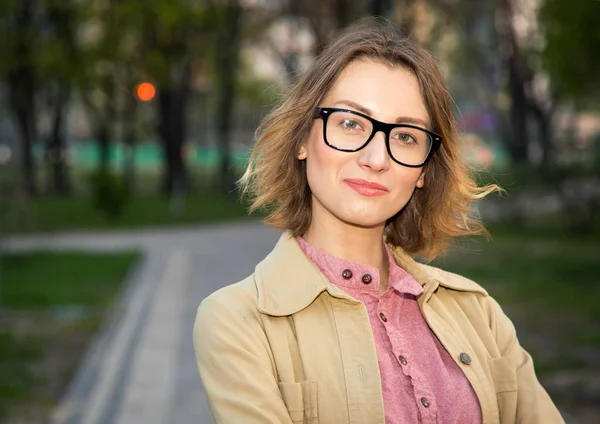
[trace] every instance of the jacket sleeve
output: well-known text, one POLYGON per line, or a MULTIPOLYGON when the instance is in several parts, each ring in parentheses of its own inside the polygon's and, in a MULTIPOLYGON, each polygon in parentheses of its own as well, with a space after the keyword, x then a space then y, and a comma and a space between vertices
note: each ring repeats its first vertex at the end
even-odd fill
POLYGON ((222 291, 215 293, 204 300, 198 308, 193 334, 195 352, 199 371, 207 396, 214 421, 219 424, 258 423, 292 423, 288 412, 281 395, 268 349, 268 342, 260 324, 257 314, 251 307, 245 307, 238 300, 223 295, 222 291))
MULTIPOLYGON (((514 422, 526 424, 564 424, 564 420, 549 396, 536 377, 532 358, 528 352, 521 347, 517 338, 515 328, 510 319, 506 316, 497 302, 490 297, 491 307, 491 326, 495 332, 497 341, 502 357, 516 368, 517 391, 516 402, 516 416, 514 422)), ((501 404, 499 405, 501 417, 503 413, 501 404)), ((512 406, 506 409, 513 410, 512 406)))

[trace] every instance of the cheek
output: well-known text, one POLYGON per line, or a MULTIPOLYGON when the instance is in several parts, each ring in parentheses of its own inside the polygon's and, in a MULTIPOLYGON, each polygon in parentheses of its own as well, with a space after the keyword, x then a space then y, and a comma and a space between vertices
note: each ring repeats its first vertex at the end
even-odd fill
POLYGON ((320 125, 315 127, 311 132, 307 145, 307 176, 310 184, 322 184, 330 180, 335 177, 339 168, 339 163, 343 158, 343 153, 334 150, 326 145, 323 139, 320 125))
POLYGON ((400 191, 406 191, 406 189, 413 190, 419 183, 422 172, 422 168, 414 168, 404 167, 400 165, 400 166, 396 168, 395 177, 394 177, 398 184, 400 191))
POLYGON ((415 189, 417 189, 419 180, 422 170, 409 168, 403 167, 405 168, 398 169, 394 179, 396 181, 394 201, 394 208, 399 210, 404 207, 412 195, 415 189))

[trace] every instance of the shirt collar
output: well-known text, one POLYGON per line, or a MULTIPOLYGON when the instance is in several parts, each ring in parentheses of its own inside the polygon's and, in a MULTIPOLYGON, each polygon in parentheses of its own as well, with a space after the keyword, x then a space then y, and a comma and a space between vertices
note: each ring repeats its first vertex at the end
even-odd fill
MULTIPOLYGON (((290 232, 284 232, 272 252, 256 266, 254 276, 258 293, 258 309, 263 313, 274 316, 284 316, 296 313, 310 305, 318 296, 325 292, 334 297, 340 298, 352 303, 360 303, 345 292, 331 283, 307 257, 294 237, 290 232)), ((423 288, 424 292, 420 298, 420 302, 426 302, 440 284, 451 289, 463 291, 471 291, 487 294, 487 292, 475 283, 465 278, 428 266, 418 263, 400 248, 387 245, 391 255, 399 267, 407 273, 423 288)))
MULTIPOLYGON (((380 270, 376 267, 345 260, 322 251, 313 246, 301 237, 297 235, 296 240, 303 251, 310 260, 329 281, 337 286, 353 292, 366 292, 379 293, 380 279, 380 270)), ((390 249, 382 240, 382 244, 385 249, 388 261, 388 269, 389 273, 388 284, 398 292, 418 296, 423 292, 422 286, 396 263, 390 249)))

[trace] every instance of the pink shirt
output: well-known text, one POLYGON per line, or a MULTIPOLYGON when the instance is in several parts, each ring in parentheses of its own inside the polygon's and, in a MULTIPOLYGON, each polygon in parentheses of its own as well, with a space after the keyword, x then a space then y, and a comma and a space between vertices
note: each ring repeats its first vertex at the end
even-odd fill
POLYGON ((468 380, 428 326, 417 303, 417 298, 424 290, 411 276, 396 264, 387 246, 389 265, 389 284, 385 293, 379 295, 379 270, 373 267, 342 260, 318 250, 297 236, 298 243, 307 256, 325 276, 331 282, 365 305, 369 316, 377 352, 382 388, 386 424, 402 423, 443 424, 480 424, 482 420, 479 402, 468 380))

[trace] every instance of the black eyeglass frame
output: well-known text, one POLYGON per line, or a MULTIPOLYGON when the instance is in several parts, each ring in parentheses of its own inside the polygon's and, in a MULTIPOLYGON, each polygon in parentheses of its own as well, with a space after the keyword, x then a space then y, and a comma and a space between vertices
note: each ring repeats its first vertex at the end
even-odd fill
POLYGON ((353 110, 341 108, 317 107, 316 112, 315 119, 320 118, 323 120, 323 139, 328 146, 336 150, 346 152, 355 152, 359 151, 367 146, 377 132, 383 132, 385 136, 386 147, 388 154, 393 161, 406 167, 417 168, 424 166, 434 150, 438 148, 442 141, 442 137, 436 133, 415 125, 407 124, 391 124, 382 122, 362 113, 353 110), (363 145, 355 149, 345 149, 334 146, 328 142, 326 133, 328 118, 333 112, 344 112, 356 115, 368 120, 372 123, 372 132, 363 145), (431 137, 432 141, 431 145, 424 160, 420 164, 412 165, 401 162, 394 158, 391 152, 390 143, 390 132, 396 128, 408 128, 417 129, 425 132, 431 137))

